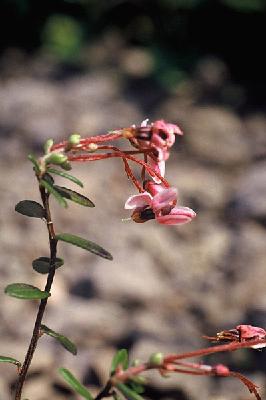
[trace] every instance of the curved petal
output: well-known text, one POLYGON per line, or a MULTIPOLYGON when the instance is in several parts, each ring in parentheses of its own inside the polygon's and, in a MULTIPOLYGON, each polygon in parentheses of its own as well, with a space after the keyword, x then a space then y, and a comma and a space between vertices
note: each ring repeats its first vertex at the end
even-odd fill
POLYGON ((196 215, 196 213, 191 209, 187 207, 176 207, 171 210, 169 214, 166 215, 156 216, 156 219, 158 223, 168 225, 181 225, 190 222, 196 215))
POLYGON ((144 192, 139 194, 131 196, 128 198, 125 204, 125 209, 129 209, 144 208, 149 205, 151 205, 152 199, 152 198, 151 194, 147 192, 144 192))
POLYGON ((175 124, 169 123, 167 123, 163 120, 158 120, 154 122, 153 126, 157 128, 158 129, 164 130, 166 132, 172 134, 170 133, 176 134, 183 135, 183 133, 179 127, 175 124))
POLYGON ((155 212, 159 211, 166 207, 173 207, 174 204, 177 200, 177 189, 172 187, 171 188, 162 190, 154 196, 153 200, 152 201, 152 207, 154 211, 155 212))

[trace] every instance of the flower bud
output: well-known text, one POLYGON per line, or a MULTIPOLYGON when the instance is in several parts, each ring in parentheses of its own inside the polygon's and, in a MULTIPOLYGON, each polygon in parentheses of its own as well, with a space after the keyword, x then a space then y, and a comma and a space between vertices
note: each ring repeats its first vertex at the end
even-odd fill
POLYGON ((68 139, 68 143, 72 145, 78 145, 80 143, 81 135, 77 134, 73 134, 71 135, 70 135, 68 139))
POLYGON ((50 151, 54 143, 53 138, 52 140, 51 138, 47 140, 44 144, 44 150, 45 154, 48 154, 50 151))
POLYGON ((150 356, 149 361, 150 364, 156 366, 160 366, 162 363, 164 358, 163 353, 159 352, 155 353, 154 353, 150 356))
POLYGON ((139 359, 134 359, 133 361, 132 359, 131 366, 134 367, 139 366, 141 364, 141 360, 139 359))
POLYGON ((51 164, 60 165, 64 164, 67 160, 67 156, 61 153, 51 153, 46 159, 46 164, 51 163, 51 164))

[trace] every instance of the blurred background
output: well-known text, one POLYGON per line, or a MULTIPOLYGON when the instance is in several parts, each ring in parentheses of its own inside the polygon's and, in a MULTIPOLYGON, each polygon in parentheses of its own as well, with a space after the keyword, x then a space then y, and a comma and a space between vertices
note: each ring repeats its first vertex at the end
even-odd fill
MULTIPOLYGON (((167 165, 167 179, 180 190, 180 204, 193 208, 198 214, 196 221, 182 227, 157 226, 154 220, 142 225, 121 221, 130 215, 123 209, 125 200, 134 190, 123 174, 122 161, 112 160, 73 167, 73 173, 85 182, 84 193, 96 203, 96 209, 84 209, 72 203, 63 212, 54 202, 52 208, 57 231, 78 234, 98 243, 113 253, 114 261, 109 262, 70 246, 59 244, 59 256, 65 258, 65 266, 58 271, 44 322, 49 327, 66 335, 76 343, 79 351, 75 358, 48 337, 40 340, 25 388, 24 398, 39 400, 78 399, 58 376, 59 365, 68 368, 94 391, 105 382, 113 354, 117 348, 129 348, 131 357, 145 359, 152 351, 183 352, 207 346, 202 337, 244 323, 266 327, 266 285, 265 281, 266 239, 266 162, 265 71, 264 44, 266 25, 266 0, 48 0, 42 3, 31 0, 2 0, 0 18, 0 79, 1 251, 0 272, 2 289, 11 282, 25 282, 44 288, 45 277, 32 270, 31 263, 34 258, 48 255, 46 227, 41 222, 14 213, 14 205, 22 199, 38 200, 38 192, 27 153, 41 153, 43 143, 49 136, 59 141, 74 131, 86 136, 105 132, 111 129, 138 124, 145 118, 166 120, 179 125, 186 134, 178 138, 167 165)), ((153 373, 150 377, 145 398, 155 400, 247 400, 253 397, 236 380, 180 376, 164 379, 153 373)), ((0 353, 23 360, 35 320, 37 303, 5 297, 1 289, 0 316, 0 353)), ((236 353, 214 355, 203 360, 209 363, 225 363, 234 370, 244 373, 259 386, 262 399, 266 392, 266 352, 244 350, 236 353)), ((16 377, 13 366, 1 365, 0 400, 10 400, 16 377)))

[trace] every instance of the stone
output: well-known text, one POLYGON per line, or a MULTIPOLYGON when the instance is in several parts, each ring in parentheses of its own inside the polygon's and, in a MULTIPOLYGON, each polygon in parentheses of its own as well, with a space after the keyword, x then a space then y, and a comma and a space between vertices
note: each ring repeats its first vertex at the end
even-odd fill
POLYGON ((196 108, 192 109, 190 113, 186 115, 186 121, 184 121, 184 129, 186 133, 185 139, 192 153, 202 161, 224 166, 232 166, 249 162, 250 156, 249 147, 244 134, 244 127, 241 121, 236 115, 224 108, 205 106, 207 107, 196 108))

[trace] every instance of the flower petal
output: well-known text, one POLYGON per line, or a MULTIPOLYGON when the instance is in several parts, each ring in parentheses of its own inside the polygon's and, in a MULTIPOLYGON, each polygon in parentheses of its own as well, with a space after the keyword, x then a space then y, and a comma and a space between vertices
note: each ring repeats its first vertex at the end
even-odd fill
POLYGON ((161 210, 166 207, 173 207, 175 202, 177 201, 177 189, 172 187, 171 188, 159 190, 161 191, 155 195, 152 201, 152 207, 154 212, 157 212, 161 210))
MULTIPOLYGON (((155 161, 151 158, 149 158, 149 164, 155 172, 159 173, 163 178, 165 174, 165 161, 155 161)), ((153 176, 152 179, 157 183, 161 183, 161 181, 157 176, 153 176)))
POLYGON ((196 213, 191 209, 187 207, 176 207, 171 210, 169 214, 156 216, 156 219, 158 223, 168 225, 181 225, 190 222, 196 215, 196 213))
POLYGON ((139 194, 131 196, 128 198, 125 204, 125 209, 129 209, 144 208, 149 205, 151 205, 152 200, 152 196, 148 192, 144 192, 139 194))

